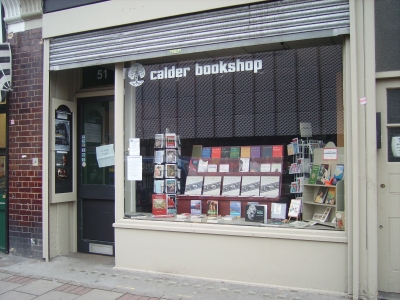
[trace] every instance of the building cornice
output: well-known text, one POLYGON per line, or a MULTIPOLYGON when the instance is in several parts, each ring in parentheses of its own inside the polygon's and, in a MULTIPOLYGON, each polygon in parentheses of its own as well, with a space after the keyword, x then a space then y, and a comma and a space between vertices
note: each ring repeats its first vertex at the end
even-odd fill
POLYGON ((3 5, 5 13, 4 21, 8 26, 8 33, 22 31, 31 29, 41 27, 42 22, 41 21, 43 13, 42 8, 42 0, 1 0, 3 5))

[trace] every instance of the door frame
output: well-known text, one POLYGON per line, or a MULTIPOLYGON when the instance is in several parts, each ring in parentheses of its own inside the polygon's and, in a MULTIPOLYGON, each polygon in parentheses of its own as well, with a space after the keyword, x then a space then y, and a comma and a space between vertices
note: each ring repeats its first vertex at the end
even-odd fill
MULTIPOLYGON (((5 160, 5 190, 4 211, 4 248, 0 248, 0 252, 8 254, 9 252, 9 174, 8 176, 9 168, 9 111, 9 99, 10 93, 6 91, 6 102, 0 106, 0 113, 5 115, 6 128, 5 129, 5 154, 4 152, 5 160)), ((1 194, 0 197, 4 197, 1 194)))

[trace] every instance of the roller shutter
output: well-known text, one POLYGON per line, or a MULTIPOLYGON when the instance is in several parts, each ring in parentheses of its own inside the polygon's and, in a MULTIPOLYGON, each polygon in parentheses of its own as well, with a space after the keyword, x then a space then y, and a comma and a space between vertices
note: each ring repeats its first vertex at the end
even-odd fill
POLYGON ((350 33, 349 8, 348 0, 323 0, 319 1, 297 0, 285 0, 261 3, 226 9, 195 14, 101 30, 62 37, 53 38, 50 42, 50 70, 70 69, 85 66, 161 57, 168 55, 176 49, 183 54, 272 43, 331 37, 350 33))

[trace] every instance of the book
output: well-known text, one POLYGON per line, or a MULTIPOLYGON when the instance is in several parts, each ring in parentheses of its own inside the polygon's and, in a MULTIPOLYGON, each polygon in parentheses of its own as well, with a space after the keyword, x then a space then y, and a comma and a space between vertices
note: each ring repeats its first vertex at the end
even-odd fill
POLYGON ((165 179, 165 192, 169 194, 173 194, 176 193, 176 179, 165 179))
POLYGON ((251 150, 250 146, 241 146, 240 149, 240 157, 243 158, 250 158, 250 148, 251 150))
POLYGON ((282 164, 280 163, 271 163, 271 172, 282 172, 282 164))
POLYGON ((198 171, 199 160, 201 159, 192 159, 194 158, 190 159, 188 169, 188 174, 189 176, 194 175, 196 175, 198 171))
POLYGON ((219 172, 229 172, 229 164, 220 164, 219 167, 219 172))
POLYGON ((165 147, 168 148, 175 148, 177 147, 176 138, 176 134, 174 133, 166 133, 165 136, 165 147))
POLYGON ((250 165, 249 170, 251 172, 260 172, 260 167, 261 169, 260 163, 256 161, 250 161, 250 165))
POLYGON ((164 180, 154 180, 154 188, 153 192, 157 194, 165 193, 164 192, 164 180))
POLYGON ((203 189, 202 195, 210 195, 219 196, 221 193, 221 181, 222 177, 220 176, 204 176, 204 180, 203 189))
POLYGON ((287 150, 288 156, 290 156, 294 155, 294 147, 292 143, 288 144, 287 145, 287 150))
POLYGON ((271 172, 271 164, 269 163, 261 163, 260 166, 260 172, 267 172, 267 173, 271 172))
POLYGON ((299 199, 291 199, 291 200, 288 212, 288 217, 298 218, 301 210, 302 201, 299 199))
POLYGON ((152 194, 152 214, 155 215, 165 215, 168 213, 167 208, 167 199, 165 194, 152 194))
POLYGON ((221 150, 221 158, 230 158, 231 148, 232 147, 222 147, 221 150))
POLYGON ((266 158, 272 157, 272 146, 261 146, 261 157, 266 158))
POLYGON ((223 221, 223 219, 219 216, 208 216, 207 221, 207 223, 222 223, 223 221))
POLYGON ((298 138, 294 138, 293 140, 292 138, 292 143, 291 143, 293 146, 293 150, 294 154, 298 154, 299 153, 299 149, 298 138))
POLYGON ((183 221, 187 220, 191 217, 190 213, 180 213, 182 214, 177 214, 175 220, 178 221, 183 221))
POLYGON ((297 185, 297 193, 302 193, 303 191, 304 179, 305 181, 304 177, 299 177, 296 179, 297 185))
POLYGON ((164 174, 164 165, 154 165, 154 178, 163 178, 164 174))
POLYGON ((259 196, 260 180, 260 176, 242 176, 241 192, 240 195, 243 196, 259 196))
POLYGON ((168 163, 177 163, 177 151, 174 149, 166 149, 165 162, 168 163))
POLYGON ((273 145, 272 148, 272 157, 283 157, 283 146, 281 145, 273 145))
POLYGON ((225 215, 223 218, 224 221, 232 221, 238 218, 237 216, 229 215, 225 215))
POLYGON ((155 137, 154 148, 163 148, 164 146, 164 134, 155 134, 155 137))
POLYGON ((174 164, 166 164, 165 167, 165 178, 175 178, 176 176, 176 165, 174 164))
POLYGON ((313 218, 312 216, 312 220, 319 222, 321 222, 321 220, 323 216, 323 214, 319 213, 314 213, 313 218))
POLYGON ((221 158, 221 147, 212 147, 211 150, 211 158, 221 158))
POLYGON ((177 210, 176 205, 176 194, 167 194, 168 213, 169 214, 176 214, 177 210))
POLYGON ((162 164, 164 161, 164 150, 156 150, 154 154, 154 162, 158 164, 162 164))
POLYGON ((241 216, 241 201, 230 201, 230 215, 235 217, 240 218, 241 216))
POLYGON ((260 194, 258 195, 270 198, 274 198, 279 197, 280 193, 280 176, 261 176, 260 179, 260 194))
POLYGON ((335 218, 335 228, 340 230, 344 230, 345 228, 345 212, 343 211, 336 211, 335 218))
POLYGON ((312 168, 311 169, 310 176, 308 182, 310 184, 316 184, 317 182, 317 178, 319 173, 320 165, 317 164, 313 164, 312 168))
POLYGON ((295 182, 291 182, 290 187, 290 193, 297 193, 298 188, 298 184, 297 181, 293 181, 295 182))
POLYGON ((334 175, 333 175, 335 183, 337 183, 337 181, 339 181, 343 179, 344 169, 344 164, 337 164, 335 168, 334 175))
POLYGON ((208 172, 217 172, 218 170, 218 165, 216 164, 208 164, 207 171, 208 172))
POLYGON ((250 146, 250 158, 260 158, 261 156, 261 150, 260 146, 250 146))
POLYGON ((271 218, 274 219, 282 219, 282 220, 286 218, 286 203, 271 203, 271 218))
POLYGON ((201 158, 211 158, 211 147, 203 147, 202 150, 201 158))
POLYGON ((327 219, 331 210, 331 207, 327 207, 324 212, 320 220, 320 222, 325 222, 327 219))
POLYGON ((203 176, 187 176, 186 181, 184 194, 187 195, 201 195, 202 193, 203 180, 203 176))
POLYGON ((266 223, 267 223, 267 214, 268 212, 267 205, 263 205, 247 204, 246 207, 245 221, 253 222, 266 223))
POLYGON ((223 180, 222 195, 225 196, 239 196, 240 192, 241 182, 241 176, 224 176, 223 180))
POLYGON ((249 172, 250 162, 250 158, 240 158, 239 163, 239 172, 249 172))
POLYGON ((324 187, 320 187, 315 198, 314 202, 316 203, 320 203, 320 204, 324 203, 326 195, 327 195, 328 188, 324 187))
POLYGON ((218 216, 218 201, 216 200, 207 200, 207 215, 210 216, 218 216))
POLYGON ((327 193, 325 200, 326 205, 327 204, 334 205, 336 201, 336 188, 334 187, 329 187, 327 193))
POLYGON ((328 180, 330 176, 329 169, 329 164, 321 164, 319 170, 319 172, 317 176, 317 180, 316 183, 319 184, 324 184, 325 180, 328 180))
POLYGON ((199 159, 198 166, 198 167, 197 171, 200 172, 207 172, 208 170, 208 160, 199 159))
POLYGON ((191 157, 194 158, 201 158, 202 152, 202 147, 203 149, 202 145, 193 145, 192 149, 192 153, 191 157))
POLYGON ((200 200, 191 200, 190 209, 191 207, 191 214, 194 215, 201 215, 202 211, 202 201, 200 200))
POLYGON ((206 218, 207 220, 206 215, 202 214, 198 215, 191 215, 190 217, 190 221, 193 222, 202 222, 206 220, 206 218))
POLYGON ((239 158, 240 156, 240 148, 238 147, 231 147, 230 150, 230 158, 239 158))

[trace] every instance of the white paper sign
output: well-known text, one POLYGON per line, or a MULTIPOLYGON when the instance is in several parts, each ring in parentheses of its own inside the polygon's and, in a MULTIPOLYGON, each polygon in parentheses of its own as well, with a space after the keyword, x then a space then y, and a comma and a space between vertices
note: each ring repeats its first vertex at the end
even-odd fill
POLYGON ((338 156, 337 148, 325 148, 323 152, 323 160, 337 160, 338 156))
POLYGON ((142 179, 142 156, 128 156, 127 159, 127 180, 141 181, 142 179))
POLYGON ((108 144, 110 145, 107 145, 96 147, 96 157, 100 168, 109 166, 113 166, 115 163, 115 158, 113 144, 108 144))
POLYGON ((140 139, 138 138, 130 138, 129 141, 129 155, 132 156, 140 156, 140 139))

